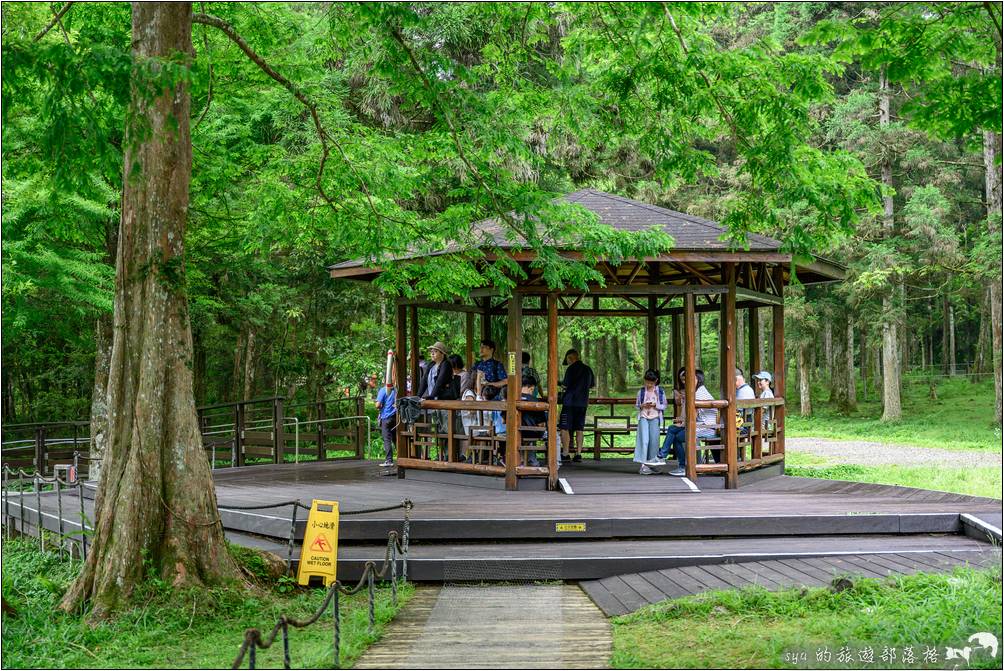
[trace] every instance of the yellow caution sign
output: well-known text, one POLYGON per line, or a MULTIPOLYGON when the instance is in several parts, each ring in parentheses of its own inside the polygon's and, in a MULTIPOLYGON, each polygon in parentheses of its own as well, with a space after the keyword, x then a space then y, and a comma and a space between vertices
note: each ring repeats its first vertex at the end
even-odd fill
POLYGON ((311 577, 321 577, 326 587, 336 581, 339 514, 337 501, 323 501, 314 499, 312 503, 307 522, 300 557, 297 580, 299 585, 307 585, 311 577))
POLYGON ((585 532, 587 529, 585 522, 565 523, 559 523, 555 523, 555 531, 559 533, 566 532, 585 532))

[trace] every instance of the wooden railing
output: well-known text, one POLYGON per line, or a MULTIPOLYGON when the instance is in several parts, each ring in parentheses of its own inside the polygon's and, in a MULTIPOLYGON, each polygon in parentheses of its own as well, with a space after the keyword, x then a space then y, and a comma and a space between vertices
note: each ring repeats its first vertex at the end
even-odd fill
MULTIPOLYGON (((251 463, 282 463, 292 458, 301 460, 364 459, 368 432, 364 398, 360 397, 342 398, 318 402, 285 405, 283 397, 270 397, 199 407, 197 411, 202 444, 213 466, 242 466, 251 463)), ((33 469, 43 475, 51 475, 58 465, 75 465, 83 476, 89 473, 90 460, 89 422, 85 421, 58 422, 4 425, 0 431, 0 453, 4 463, 13 468, 33 469)))
MULTIPOLYGON (((508 405, 503 401, 452 401, 426 400, 422 402, 423 417, 413 424, 399 426, 398 467, 404 469, 435 470, 495 476, 506 476, 506 444, 508 433, 513 428, 506 425, 505 432, 496 432, 493 413, 502 412, 504 418, 508 405), (464 428, 462 413, 475 413, 464 428)), ((518 477, 549 476, 550 450, 555 443, 547 439, 546 426, 520 426, 515 427, 518 434, 518 462, 515 469, 518 477)), ((518 400, 515 405, 520 415, 527 411, 548 411, 548 403, 541 401, 518 400)))

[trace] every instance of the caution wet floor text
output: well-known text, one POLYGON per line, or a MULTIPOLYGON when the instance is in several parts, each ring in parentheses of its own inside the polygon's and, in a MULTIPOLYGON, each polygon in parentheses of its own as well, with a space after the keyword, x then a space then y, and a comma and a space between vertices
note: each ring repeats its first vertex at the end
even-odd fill
POLYGON ((323 579, 325 586, 332 584, 336 579, 338 533, 339 515, 337 502, 313 500, 307 522, 301 552, 297 582, 301 585, 307 585, 312 577, 318 577, 323 579))

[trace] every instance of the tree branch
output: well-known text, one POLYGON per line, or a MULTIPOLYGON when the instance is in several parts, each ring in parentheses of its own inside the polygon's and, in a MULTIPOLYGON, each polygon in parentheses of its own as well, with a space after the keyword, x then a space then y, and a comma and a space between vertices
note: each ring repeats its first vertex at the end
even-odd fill
POLYGON ((995 4, 984 0, 982 4, 985 9, 990 16, 993 23, 997 31, 998 39, 1004 38, 1004 33, 1002 33, 1002 27, 994 10, 995 8, 995 4))
POLYGON ((340 144, 328 135, 320 120, 316 104, 304 93, 289 80, 269 65, 261 56, 257 54, 229 23, 220 18, 202 13, 193 15, 193 23, 211 26, 220 30, 246 54, 262 71, 289 91, 309 112, 322 147, 322 153, 315 181, 316 189, 323 199, 336 211, 340 208, 323 188, 323 176, 326 163, 330 152, 329 143, 335 146, 344 161, 356 178, 373 214, 379 219, 381 215, 377 212, 368 188, 348 158, 340 144))
POLYGON ((37 34, 33 37, 33 42, 38 42, 54 27, 55 27, 62 17, 70 8, 75 3, 71 2, 66 2, 54 15, 53 19, 37 34))

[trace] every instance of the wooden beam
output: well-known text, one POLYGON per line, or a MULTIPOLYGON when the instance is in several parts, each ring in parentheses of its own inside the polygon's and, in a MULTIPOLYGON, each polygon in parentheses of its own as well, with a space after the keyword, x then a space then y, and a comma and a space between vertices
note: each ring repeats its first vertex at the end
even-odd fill
POLYGON ((685 366, 686 370, 685 377, 685 409, 686 422, 685 426, 686 476, 692 481, 696 480, 697 444, 696 433, 696 424, 697 418, 695 401, 696 388, 695 341, 695 315, 694 308, 695 298, 694 294, 686 294, 684 298, 685 366))
MULTIPOLYGON (((708 303, 706 304, 700 304, 695 306, 695 311, 698 313, 712 312, 720 310, 720 305, 717 303, 708 303)), ((678 315, 683 313, 683 307, 673 307, 656 311, 658 316, 678 315)), ((753 301, 737 301, 736 308, 741 309, 762 305, 761 303, 753 301)))
POLYGON ((353 267, 338 269, 329 269, 329 276, 336 279, 345 278, 350 278, 372 274, 376 275, 381 273, 386 269, 382 267, 355 266, 353 267))
POLYGON ((522 334, 521 317, 522 297, 521 293, 513 293, 509 301, 507 327, 507 360, 504 362, 507 368, 508 382, 506 404, 506 465, 505 486, 507 490, 512 491, 518 489, 517 471, 519 452, 521 413, 517 406, 521 391, 521 368, 522 334))
MULTIPOLYGON (((601 317, 605 316, 614 317, 644 317, 648 314, 648 310, 636 309, 605 309, 601 310, 585 309, 571 309, 567 310, 558 310, 559 316, 568 317, 601 317)), ((547 311, 538 309, 528 309, 523 311, 524 316, 547 316, 547 311)))
MULTIPOLYGON (((785 383, 786 374, 784 332, 784 305, 773 305, 773 371, 775 388, 774 393, 776 397, 786 398, 785 383)), ((776 439, 772 446, 771 454, 783 454, 785 450, 785 435, 784 430, 785 406, 775 407, 776 439)), ((779 288, 783 287, 783 267, 779 264, 774 270, 774 276, 775 286, 779 288)))
POLYGON ((783 298, 779 296, 743 288, 737 288, 736 293, 737 298, 769 305, 777 305, 783 303, 783 298))
MULTIPOLYGON (((407 365, 406 360, 408 307, 399 303, 396 307, 395 363, 394 380, 397 390, 397 399, 409 394, 406 388, 406 375, 407 365)), ((407 440, 403 430, 399 429, 396 434, 397 458, 407 457, 407 440)), ((324 447, 319 444, 319 448, 324 447)))
POLYGON ((723 269, 729 286, 729 291, 724 297, 722 309, 725 358, 723 376, 725 381, 726 393, 725 398, 729 403, 723 419, 724 431, 725 460, 728 468, 726 476, 726 489, 734 489, 738 487, 738 463, 737 446, 735 369, 736 365, 736 334, 735 327, 736 289, 735 264, 728 263, 723 269))
MULTIPOLYGON (((685 284, 638 284, 636 285, 624 285, 608 286, 588 285, 584 293, 594 297, 599 296, 618 296, 681 295, 692 293, 705 295, 724 294, 728 288, 723 284, 707 284, 703 285, 685 284)), ((545 295, 549 292, 540 288, 527 287, 523 294, 528 295, 545 295)))
POLYGON ((449 312, 476 313, 481 313, 483 309, 475 305, 470 305, 459 303, 433 301, 420 298, 415 298, 411 299, 400 299, 400 303, 407 305, 412 305, 423 308, 432 309, 449 312))
POLYGON ((557 426, 558 412, 557 406, 558 374, 558 325, 557 294, 552 293, 547 296, 548 320, 547 361, 547 375, 548 385, 547 389, 548 419, 547 425, 548 437, 547 443, 548 483, 550 491, 556 489, 558 470, 558 450, 559 438, 557 426))

